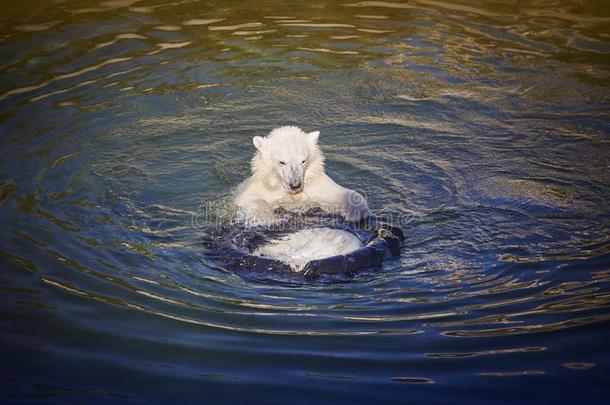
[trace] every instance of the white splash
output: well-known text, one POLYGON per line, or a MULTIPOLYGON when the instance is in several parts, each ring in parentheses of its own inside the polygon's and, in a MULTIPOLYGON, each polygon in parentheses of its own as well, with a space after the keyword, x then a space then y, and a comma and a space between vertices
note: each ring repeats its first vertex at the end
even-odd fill
POLYGON ((277 240, 271 241, 255 250, 253 254, 257 255, 267 257, 289 264, 294 271, 301 271, 309 261, 337 255, 346 254, 361 247, 362 245, 359 239, 353 234, 349 232, 337 229, 327 228, 316 228, 302 230, 285 236, 277 240))

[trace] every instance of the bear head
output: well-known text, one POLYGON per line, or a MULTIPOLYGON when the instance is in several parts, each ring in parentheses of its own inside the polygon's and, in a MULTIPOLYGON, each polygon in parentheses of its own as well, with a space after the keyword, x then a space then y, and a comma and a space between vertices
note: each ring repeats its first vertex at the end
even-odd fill
POLYGON ((266 137, 256 136, 252 139, 257 152, 252 162, 253 175, 262 177, 266 184, 273 188, 282 187, 291 195, 301 193, 309 180, 323 170, 323 157, 318 145, 319 131, 306 133, 296 126, 285 126, 273 130, 266 137))

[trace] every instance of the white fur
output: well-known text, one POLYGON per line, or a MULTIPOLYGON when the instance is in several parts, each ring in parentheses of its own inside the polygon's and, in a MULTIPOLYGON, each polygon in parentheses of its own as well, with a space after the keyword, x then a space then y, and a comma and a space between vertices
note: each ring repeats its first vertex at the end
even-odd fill
POLYGON ((369 215, 369 211, 366 201, 362 195, 335 183, 324 171, 324 156, 318 145, 319 131, 305 133, 299 127, 285 126, 273 130, 265 137, 255 136, 252 141, 257 150, 251 162, 252 175, 239 186, 235 198, 235 203, 248 220, 265 223, 274 222, 274 209, 281 208, 290 211, 298 211, 318 207, 330 212, 338 212, 351 221, 356 221, 369 215), (301 189, 291 190, 290 185, 295 186, 301 185, 301 189))
POLYGON ((253 254, 279 260, 290 265, 293 270, 298 271, 302 270, 309 261, 319 259, 331 256, 347 254, 361 247, 362 245, 358 237, 349 232, 337 229, 329 228, 316 228, 314 229, 306 229, 291 233, 279 239, 273 240, 255 250, 253 254))

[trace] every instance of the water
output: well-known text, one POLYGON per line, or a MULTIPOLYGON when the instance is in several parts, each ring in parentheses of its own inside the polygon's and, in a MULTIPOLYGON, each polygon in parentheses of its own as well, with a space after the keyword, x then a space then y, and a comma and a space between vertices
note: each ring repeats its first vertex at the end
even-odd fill
POLYGON ((601 401, 609 394, 610 282, 609 198, 610 194, 610 9, 605 1, 446 1, 274 3, 179 1, 37 1, 3 3, 0 19, 0 267, 1 398, 3 402, 100 403, 122 400, 131 403, 239 401, 308 403, 390 401, 484 403, 601 401), (247 176, 253 137, 280 125, 298 125, 309 131, 320 130, 329 173, 341 184, 365 193, 375 214, 395 217, 408 235, 401 259, 380 271, 339 282, 256 282, 206 266, 201 253, 201 239, 218 227, 230 190, 247 176))

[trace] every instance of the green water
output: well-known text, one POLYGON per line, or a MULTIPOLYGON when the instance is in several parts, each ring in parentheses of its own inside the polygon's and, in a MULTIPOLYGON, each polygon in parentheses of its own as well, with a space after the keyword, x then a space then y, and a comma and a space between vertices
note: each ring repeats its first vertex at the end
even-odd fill
POLYGON ((132 1, 3 1, 0 17, 0 397, 3 402, 98 403, 305 402, 366 403, 374 401, 430 403, 601 402, 608 394, 610 320, 610 145, 610 7, 607 1, 464 1, 342 2, 132 1), (209 266, 202 254, 202 239, 221 228, 231 190, 249 174, 253 138, 281 125, 297 125, 308 131, 319 130, 329 173, 337 182, 365 194, 374 213, 398 220, 407 235, 401 258, 378 271, 335 282, 256 281, 209 266))

